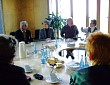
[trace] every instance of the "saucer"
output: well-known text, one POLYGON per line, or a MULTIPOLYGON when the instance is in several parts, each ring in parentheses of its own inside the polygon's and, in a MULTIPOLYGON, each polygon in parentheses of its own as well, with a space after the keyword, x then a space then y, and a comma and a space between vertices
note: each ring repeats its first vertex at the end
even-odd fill
POLYGON ((66 64, 67 68, 69 68, 75 70, 79 69, 79 65, 81 65, 77 62, 71 62, 66 64))
POLYGON ((46 82, 53 83, 58 83, 62 80, 58 78, 59 79, 55 81, 51 81, 50 77, 48 77, 47 79, 46 77, 46 82))
POLYGON ((33 71, 32 69, 29 65, 25 65, 25 69, 24 67, 26 73, 29 73, 33 71))

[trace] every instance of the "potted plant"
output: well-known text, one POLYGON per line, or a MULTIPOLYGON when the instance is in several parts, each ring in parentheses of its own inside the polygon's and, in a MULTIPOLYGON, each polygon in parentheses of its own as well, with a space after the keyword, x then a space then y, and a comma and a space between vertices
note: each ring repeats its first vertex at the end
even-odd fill
POLYGON ((45 18, 45 19, 50 21, 50 27, 52 27, 55 31, 56 36, 55 34, 56 38, 59 38, 60 31, 65 24, 66 26, 66 20, 68 19, 64 19, 60 17, 62 16, 58 15, 58 13, 54 14, 55 13, 49 14, 48 18, 45 18))

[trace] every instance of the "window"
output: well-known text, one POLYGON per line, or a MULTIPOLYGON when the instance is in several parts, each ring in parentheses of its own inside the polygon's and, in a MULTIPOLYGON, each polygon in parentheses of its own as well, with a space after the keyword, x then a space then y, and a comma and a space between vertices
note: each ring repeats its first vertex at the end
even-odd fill
POLYGON ((89 0, 89 22, 90 24, 91 20, 96 19, 97 15, 97 0, 89 0))
MULTIPOLYGON (((97 17, 98 16, 97 13, 98 9, 97 11, 97 0, 54 0, 49 0, 49 8, 50 12, 52 12, 56 13, 56 7, 57 9, 59 14, 60 14, 62 18, 68 18, 72 16, 74 21, 74 23, 78 28, 80 32, 81 27, 86 27, 88 24, 89 22, 90 24, 91 20, 96 19, 97 21, 97 17), (56 1, 58 1, 58 6, 57 8, 56 6, 56 1), (86 10, 86 9, 86 4, 87 2, 88 10, 86 10), (88 22, 88 18, 89 16, 89 20, 88 22), (72 1, 72 3, 70 2, 72 1), (86 21, 87 19, 87 23, 86 21), (72 7, 74 8, 71 8, 72 7)), ((99 20, 100 20, 98 23, 100 22, 100 24, 97 24, 101 26, 98 26, 100 30, 101 31, 105 33, 108 33, 108 18, 109 16, 110 17, 109 15, 108 17, 109 6, 110 5, 109 2, 110 0, 100 0, 100 17, 99 16, 98 18, 100 18, 99 20)))
POLYGON ((74 23, 78 28, 80 32, 81 27, 86 27, 86 0, 73 0, 73 17, 74 23))
POLYGON ((49 13, 52 14, 52 12, 56 14, 56 0, 49 0, 49 13))
POLYGON ((70 14, 70 0, 58 0, 58 11, 62 18, 67 18, 71 17, 70 14))
POLYGON ((109 6, 109 0, 101 0, 101 6, 100 10, 101 8, 100 13, 100 31, 104 33, 108 33, 108 12, 109 8, 108 10, 109 6))

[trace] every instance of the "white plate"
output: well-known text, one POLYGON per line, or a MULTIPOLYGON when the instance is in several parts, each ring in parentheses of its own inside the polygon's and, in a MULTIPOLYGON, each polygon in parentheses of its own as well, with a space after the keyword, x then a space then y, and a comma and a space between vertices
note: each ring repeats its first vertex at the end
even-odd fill
POLYGON ((32 72, 33 71, 31 67, 29 65, 25 65, 25 69, 24 67, 26 73, 32 72))
POLYGON ((77 62, 70 62, 66 64, 67 68, 73 69, 76 70, 79 68, 79 63, 77 62))
POLYGON ((33 71, 32 69, 28 70, 25 70, 26 73, 29 73, 33 71))
POLYGON ((53 80, 52 82, 49 76, 47 79, 46 77, 46 82, 53 83, 58 83, 62 80, 58 78, 58 80, 53 82, 53 80))

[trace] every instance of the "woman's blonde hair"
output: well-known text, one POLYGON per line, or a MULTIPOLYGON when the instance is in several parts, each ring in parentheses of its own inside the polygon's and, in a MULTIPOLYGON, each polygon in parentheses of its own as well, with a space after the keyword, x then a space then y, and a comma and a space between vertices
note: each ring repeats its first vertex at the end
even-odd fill
POLYGON ((90 34, 87 39, 87 44, 86 48, 90 55, 89 57, 93 57, 91 59, 93 62, 94 63, 98 65, 103 64, 109 64, 110 62, 110 34, 104 34, 101 32, 97 32, 90 34))

